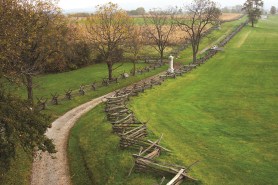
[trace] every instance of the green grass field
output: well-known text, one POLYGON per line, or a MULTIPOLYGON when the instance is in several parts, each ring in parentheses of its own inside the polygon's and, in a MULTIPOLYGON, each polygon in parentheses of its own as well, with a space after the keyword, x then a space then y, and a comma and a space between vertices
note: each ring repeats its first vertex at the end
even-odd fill
MULTIPOLYGON (((278 117, 277 113, 278 107, 278 78, 277 74, 278 46, 278 16, 260 22, 255 28, 246 27, 225 47, 225 51, 218 54, 206 64, 186 75, 175 80, 169 80, 162 85, 146 92, 131 101, 130 105, 140 120, 145 121, 150 119, 148 126, 150 133, 150 137, 159 137, 162 132, 164 136, 162 144, 171 149, 173 153, 161 156, 163 160, 187 165, 197 160, 201 161, 189 174, 199 180, 198 184, 251 184, 278 184, 278 145, 277 141, 278 135, 278 117)), ((139 151, 122 151, 118 149, 119 142, 117 137, 111 133, 111 125, 106 121, 102 106, 99 106, 80 120, 72 130, 68 148, 71 165, 71 173, 74 184, 153 184, 161 178, 152 174, 133 174, 128 179, 127 175, 132 162, 131 154, 139 151)))
MULTIPOLYGON (((100 64, 96 64, 85 67, 80 69, 67 72, 51 74, 43 75, 38 76, 34 78, 34 96, 39 97, 43 96, 46 97, 51 97, 50 93, 54 93, 56 92, 59 94, 64 94, 64 90, 70 89, 77 90, 81 84, 87 85, 93 83, 94 81, 101 82, 103 78, 108 77, 108 73, 107 66, 104 62, 100 64)), ((118 76, 124 72, 129 72, 132 68, 132 63, 125 63, 113 72, 113 76, 118 76)), ((18 93, 23 96, 27 97, 27 93, 25 89, 21 88, 18 93)), ((141 67, 147 65, 143 63, 138 63, 135 67, 141 67)), ((115 64, 115 67, 121 64, 115 64)))

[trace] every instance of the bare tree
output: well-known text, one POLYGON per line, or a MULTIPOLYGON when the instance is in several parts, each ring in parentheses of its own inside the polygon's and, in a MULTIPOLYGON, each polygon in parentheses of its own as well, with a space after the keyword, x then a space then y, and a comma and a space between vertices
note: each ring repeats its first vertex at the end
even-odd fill
POLYGON ((139 26, 137 26, 133 25, 129 31, 130 35, 129 39, 127 41, 127 47, 130 54, 131 52, 131 58, 133 65, 132 74, 134 77, 135 73, 136 67, 136 62, 137 62, 139 58, 139 54, 143 47, 144 39, 142 35, 142 28, 139 26))
POLYGON ((127 14, 124 10, 120 9, 117 4, 114 4, 110 2, 109 3, 101 6, 97 6, 97 11, 93 16, 88 19, 89 23, 87 26, 87 28, 89 35, 89 39, 91 40, 94 47, 98 52, 101 56, 102 59, 106 62, 108 69, 109 80, 112 80, 113 65, 118 62, 122 56, 123 52, 122 47, 125 41, 128 37, 128 32, 132 24, 132 20, 127 14))
POLYGON ((145 27, 144 26, 145 32, 144 34, 150 45, 152 46, 159 52, 160 56, 160 60, 162 63, 165 49, 169 44, 169 39, 175 28, 175 25, 173 19, 173 11, 169 9, 169 10, 154 9, 148 12, 150 13, 146 15, 144 15, 144 19, 145 27))
POLYGON ((208 27, 219 23, 219 19, 221 14, 221 12, 219 8, 218 9, 216 3, 210 0, 195 0, 189 5, 184 7, 182 15, 178 15, 175 17, 175 21, 181 30, 185 32, 188 36, 191 42, 192 49, 193 53, 193 62, 197 62, 197 56, 199 49, 199 45, 202 38, 203 34, 208 27))

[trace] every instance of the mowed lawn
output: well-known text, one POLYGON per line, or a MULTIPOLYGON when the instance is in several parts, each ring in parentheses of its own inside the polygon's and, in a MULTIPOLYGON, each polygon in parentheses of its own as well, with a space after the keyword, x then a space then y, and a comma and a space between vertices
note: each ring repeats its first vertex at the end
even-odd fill
MULTIPOLYGON (((57 92, 59 94, 64 94, 64 90, 70 89, 75 90, 79 89, 81 84, 85 85, 89 85, 95 82, 101 82, 103 78, 108 77, 108 71, 107 66, 104 62, 100 64, 94 64, 80 69, 67 72, 51 74, 35 76, 34 81, 34 97, 51 97, 51 93, 57 92)), ((129 73, 133 67, 133 63, 123 63, 122 66, 113 71, 113 76, 118 77, 121 73, 125 72, 129 73)), ((26 98, 27 94, 26 90, 23 87, 19 89, 19 93, 26 98)), ((143 63, 140 63, 135 66, 138 67, 142 67, 147 65, 143 63)), ((114 68, 122 64, 120 63, 115 64, 114 68)))
POLYGON ((186 165, 198 160, 202 161, 189 173, 195 178, 199 179, 201 184, 208 184, 212 185, 221 184, 247 185, 278 184, 278 86, 278 16, 260 22, 255 28, 246 27, 225 47, 225 51, 218 54, 207 63, 196 70, 176 80, 169 80, 163 85, 140 95, 132 100, 131 106, 140 120, 149 120, 148 128, 158 137, 162 133, 164 134, 163 143, 174 152, 169 158, 170 162, 175 160, 186 165))

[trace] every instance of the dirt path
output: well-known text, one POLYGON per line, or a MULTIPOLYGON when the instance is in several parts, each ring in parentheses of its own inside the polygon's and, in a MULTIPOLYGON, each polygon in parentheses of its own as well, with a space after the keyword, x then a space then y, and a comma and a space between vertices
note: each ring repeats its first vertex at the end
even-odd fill
POLYGON ((53 122, 51 128, 47 130, 46 134, 49 138, 53 139, 56 146, 57 153, 52 156, 47 153, 39 153, 34 160, 33 164, 31 180, 31 185, 70 185, 71 181, 69 171, 69 167, 67 159, 67 144, 70 130, 74 124, 81 116, 89 111, 97 105, 101 103, 103 98, 113 95, 114 91, 101 97, 94 99, 71 110, 53 122))

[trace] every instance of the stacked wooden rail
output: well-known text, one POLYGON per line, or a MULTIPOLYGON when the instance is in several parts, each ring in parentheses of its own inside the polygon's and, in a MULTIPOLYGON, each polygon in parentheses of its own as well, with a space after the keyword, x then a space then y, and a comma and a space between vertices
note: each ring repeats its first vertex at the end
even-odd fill
POLYGON ((166 165, 166 164, 159 162, 153 160, 158 157, 159 157, 161 152, 169 152, 170 150, 160 145, 162 135, 158 140, 153 142, 153 141, 146 139, 147 133, 147 123, 139 121, 131 110, 127 108, 127 102, 131 96, 135 96, 142 92, 145 92, 146 89, 149 89, 156 85, 161 85, 165 79, 160 77, 154 77, 156 78, 147 79, 126 88, 124 88, 118 91, 111 97, 106 98, 106 103, 105 110, 107 117, 107 119, 112 125, 113 132, 120 137, 120 148, 122 149, 129 148, 140 149, 139 154, 134 154, 134 164, 129 173, 129 176, 132 171, 139 172, 146 172, 150 171, 169 176, 174 174, 174 180, 172 180, 167 184, 177 184, 181 182, 185 179, 195 180, 187 175, 187 171, 184 170, 187 168, 182 168, 177 165, 170 164, 166 165), (173 173, 177 172, 177 174, 173 173))
POLYGON ((144 140, 147 135, 147 127, 146 123, 139 121, 131 110, 127 108, 126 103, 129 99, 130 96, 135 96, 142 92, 143 92, 147 89, 151 88, 155 85, 161 85, 163 80, 155 77, 156 78, 147 79, 126 88, 124 88, 116 92, 112 97, 106 98, 106 102, 105 111, 108 119, 112 125, 113 131, 115 133, 120 137, 120 148, 134 147, 145 146, 150 143, 144 140))

